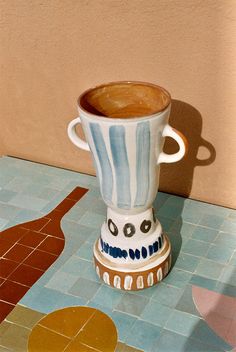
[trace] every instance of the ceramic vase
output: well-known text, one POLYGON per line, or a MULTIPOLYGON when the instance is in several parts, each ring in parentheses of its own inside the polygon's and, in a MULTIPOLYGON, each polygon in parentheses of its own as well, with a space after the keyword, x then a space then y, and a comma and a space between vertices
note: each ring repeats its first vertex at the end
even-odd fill
POLYGON ((97 274, 107 285, 126 290, 138 290, 155 285, 167 275, 171 266, 171 246, 167 235, 163 232, 161 224, 156 217, 152 205, 158 191, 160 164, 176 162, 185 156, 186 149, 186 141, 181 133, 172 128, 168 123, 171 106, 171 98, 169 93, 164 89, 156 85, 148 83, 126 81, 109 83, 87 90, 79 97, 78 104, 79 117, 70 122, 68 129, 68 135, 70 139, 77 147, 91 152, 93 157, 102 197, 107 206, 107 217, 102 226, 100 236, 94 246, 94 261, 97 274), (171 155, 165 154, 162 150, 166 136, 173 138, 179 146, 179 151, 171 155), (83 141, 76 133, 76 125, 81 123, 87 142, 83 141))

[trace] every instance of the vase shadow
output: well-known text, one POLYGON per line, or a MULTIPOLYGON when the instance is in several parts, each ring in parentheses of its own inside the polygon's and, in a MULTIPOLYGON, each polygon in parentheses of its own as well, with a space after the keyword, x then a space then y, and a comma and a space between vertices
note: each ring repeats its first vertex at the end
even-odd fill
MULTIPOLYGON (((216 157, 216 152, 214 147, 210 142, 205 140, 201 135, 202 131, 202 117, 199 111, 188 103, 173 99, 172 102, 172 107, 169 124, 184 134, 189 144, 188 152, 182 160, 177 163, 161 165, 159 192, 158 193, 154 205, 158 218, 163 226, 164 231, 169 235, 172 245, 172 267, 173 267, 179 255, 182 244, 181 230, 183 225, 183 220, 182 215, 183 209, 187 207, 188 199, 191 193, 194 174, 194 170, 196 166, 207 166, 213 163, 216 157), (200 147, 206 148, 208 152, 208 157, 201 160, 197 158, 198 152, 200 147), (182 196, 175 199, 174 197, 169 198, 161 192, 167 192, 173 195, 178 192, 178 196, 182 196)), ((167 137, 164 147, 164 151, 169 154, 177 152, 176 142, 167 137)))

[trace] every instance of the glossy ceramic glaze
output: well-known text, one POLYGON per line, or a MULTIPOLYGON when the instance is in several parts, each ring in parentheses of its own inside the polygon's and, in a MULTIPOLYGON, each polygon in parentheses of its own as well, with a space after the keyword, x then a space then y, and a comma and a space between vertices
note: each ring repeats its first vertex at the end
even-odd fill
MULTIPOLYGON (((122 272, 131 271, 136 273, 158 267, 170 254, 170 248, 167 237, 163 237, 161 224, 153 216, 152 205, 157 193, 159 181, 160 164, 164 162, 169 163, 175 162, 181 159, 186 151, 185 141, 179 132, 172 129, 168 122, 171 106, 170 94, 164 89, 156 85, 139 82, 115 82, 90 89, 80 96, 78 108, 80 117, 73 120, 68 127, 68 135, 72 142, 80 148, 92 152, 97 175, 99 180, 102 198, 108 207, 107 218, 102 227, 101 236, 95 246, 94 251, 95 260, 103 264, 108 261, 109 270, 122 272), (166 154, 162 151, 166 135, 172 137, 179 144, 179 151, 171 155, 166 154), (87 142, 83 141, 77 136, 75 128, 78 123, 82 123, 87 142), (158 256, 163 250, 165 253, 165 257, 158 256)), ((117 285, 122 288, 137 289, 156 283, 155 279, 138 286, 125 284, 125 277, 122 284, 117 285)), ((114 282, 110 283, 105 273, 104 281, 116 287, 114 282)))

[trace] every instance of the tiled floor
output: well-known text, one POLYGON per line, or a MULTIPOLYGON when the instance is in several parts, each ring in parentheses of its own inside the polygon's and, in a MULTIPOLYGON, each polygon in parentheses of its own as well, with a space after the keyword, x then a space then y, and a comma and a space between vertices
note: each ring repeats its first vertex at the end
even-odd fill
POLYGON ((105 206, 100 196, 97 181, 95 177, 3 156, 0 160, 0 226, 1 230, 36 219, 43 218, 56 207, 77 186, 90 190, 75 204, 67 204, 67 211, 61 222, 62 234, 65 238, 65 246, 61 254, 57 245, 52 237, 56 230, 50 224, 46 224, 47 244, 36 229, 37 236, 15 232, 10 235, 16 244, 10 250, 3 239, 0 249, 0 254, 4 263, 0 265, 0 292, 3 298, 1 313, 6 315, 13 310, 0 325, 0 351, 27 351, 27 342, 34 325, 47 314, 59 309, 72 306, 85 306, 102 311, 112 319, 117 329, 119 344, 116 351, 133 351, 138 349, 147 352, 232 351, 236 345, 236 211, 159 192, 155 202, 156 214, 170 238, 173 248, 173 269, 162 283, 155 287, 136 292, 125 292, 113 289, 100 282, 95 273, 92 260, 92 246, 99 233, 99 228, 105 217, 105 206), (33 262, 21 264, 23 260, 30 257, 32 248, 40 253, 48 252, 49 256, 61 255, 56 261, 52 261, 49 270, 44 260, 35 257, 33 262), (23 270, 17 274, 16 269, 20 264, 42 271, 41 276, 33 281, 34 273, 22 276, 23 270), (14 272, 18 279, 10 280, 12 295, 5 294, 8 298, 4 298, 4 289, 5 279, 14 272), (12 286, 21 284, 22 290, 18 291, 12 286), (35 249, 41 242, 43 247, 35 249), (16 298, 14 292, 20 292, 16 298), (27 280, 20 284, 21 279, 27 280))

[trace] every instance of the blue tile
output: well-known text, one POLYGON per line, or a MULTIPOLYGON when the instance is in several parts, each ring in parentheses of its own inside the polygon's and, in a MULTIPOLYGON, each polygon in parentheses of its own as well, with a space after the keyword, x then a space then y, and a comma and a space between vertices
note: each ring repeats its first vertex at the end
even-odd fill
POLYGON ((194 274, 191 279, 190 281, 190 285, 191 284, 205 288, 209 290, 215 290, 215 289, 217 285, 217 281, 197 275, 194 274))
POLYGON ((234 252, 234 253, 230 260, 230 265, 235 266, 236 266, 236 252, 234 252))
MULTIPOLYGON (((153 347, 152 352, 184 352, 184 351, 188 352, 192 352, 192 350, 190 349, 186 350, 185 347, 187 343, 187 337, 180 335, 166 329, 163 329, 156 345, 156 346, 153 347)), ((200 352, 200 351, 201 350, 197 351, 200 352)))
POLYGON ((100 214, 92 213, 94 212, 87 211, 82 217, 79 221, 79 223, 83 225, 88 226, 95 229, 100 228, 104 221, 105 220, 105 216, 100 214))
POLYGON ((0 217, 7 220, 12 220, 21 210, 21 208, 19 207, 14 206, 9 204, 5 204, 1 202, 0 203, 0 217))
POLYGON ((79 222, 79 221, 84 214, 86 213, 86 209, 79 206, 76 206, 76 205, 72 208, 71 208, 69 212, 65 215, 65 219, 70 221, 79 222))
POLYGON ((236 235, 234 234, 227 233, 223 232, 219 232, 219 234, 214 242, 214 244, 221 246, 222 248, 226 247, 230 248, 234 250, 236 247, 236 235))
POLYGON ((92 298, 97 292, 101 285, 99 283, 83 278, 79 278, 68 291, 70 294, 89 300, 93 299, 92 298))
POLYGON ((7 203, 9 201, 14 197, 17 193, 10 190, 4 189, 0 189, 0 201, 3 202, 7 203))
POLYGON ((165 326, 167 329, 175 332, 185 336, 190 337, 195 328, 198 324, 200 320, 200 318, 191 314, 176 310, 174 310, 170 316, 165 326))
POLYGON ((156 210, 161 208, 161 207, 167 200, 170 196, 171 195, 162 192, 158 192, 153 204, 153 205, 156 210))
POLYGON ((198 256, 202 257, 205 256, 209 249, 210 244, 202 241, 198 241, 193 239, 189 239, 184 245, 182 249, 183 252, 194 255, 194 256, 198 256))
POLYGON ((184 208, 182 212, 182 219, 186 222, 188 222, 194 224, 198 224, 199 222, 203 217, 203 212, 201 210, 195 209, 188 207, 184 208))
POLYGON ((216 279, 217 280, 220 276, 220 275, 224 268, 224 265, 220 264, 210 260, 205 259, 201 259, 201 260, 196 270, 196 274, 202 276, 212 279, 216 279))
POLYGON ((236 290, 235 286, 234 286, 230 284, 225 283, 217 281, 216 288, 215 286, 215 291, 219 293, 227 296, 236 297, 236 290))
POLYGON ((166 284, 179 288, 184 288, 186 285, 190 280, 192 276, 192 273, 181 270, 178 269, 174 267, 165 279, 164 279, 166 284))
POLYGON ((68 292, 77 280, 78 279, 77 276, 67 273, 65 273, 61 271, 57 271, 53 276, 48 282, 46 285, 47 288, 51 288, 65 293, 68 292))
POLYGON ((18 224, 26 222, 33 220, 35 220, 42 217, 44 215, 38 211, 31 210, 27 209, 22 209, 14 218, 13 220, 18 224))
POLYGON ((173 206, 169 204, 165 203, 160 209, 157 213, 157 218, 159 218, 159 216, 163 216, 168 218, 175 219, 180 217, 182 212, 182 209, 178 207, 173 206))
POLYGON ((141 296, 131 293, 125 292, 123 296, 119 302, 116 307, 116 310, 126 313, 131 314, 135 316, 140 316, 146 305, 149 301, 149 300, 147 297, 141 296))
POLYGON ((82 277, 86 276, 86 270, 87 272, 90 268, 90 262, 87 261, 77 257, 78 256, 73 255, 62 267, 61 270, 65 273, 67 273, 78 276, 78 277, 82 277))
POLYGON ((156 291, 151 299, 152 300, 169 307, 174 308, 178 302, 183 293, 183 290, 176 287, 172 287, 163 283, 161 284, 159 284, 156 291))
POLYGON ((137 320, 138 319, 130 315, 116 311, 113 311, 111 315, 111 317, 114 322, 117 329, 118 335, 118 339, 119 341, 124 342, 130 330, 134 324, 137 320))
POLYGON ((197 226, 193 232, 192 237, 194 239, 207 242, 211 242, 210 243, 215 240, 219 232, 218 230, 208 228, 200 226, 197 226))
POLYGON ((212 214, 205 214, 199 223, 201 225, 211 228, 219 230, 222 225, 224 221, 224 217, 219 216, 212 214))
POLYGON ((218 346, 213 346, 209 344, 208 345, 208 340, 204 341, 196 340, 192 338, 188 338, 184 347, 184 351, 197 352, 224 352, 226 351, 218 346))
POLYGON ((93 261, 93 244, 89 243, 90 242, 86 242, 82 244, 79 249, 75 254, 79 257, 83 259, 85 259, 89 261, 93 261))
POLYGON ((221 281, 232 286, 236 286, 236 268, 233 266, 229 266, 225 267, 221 274, 220 278, 220 282, 221 281))
POLYGON ((172 226, 174 222, 174 220, 169 218, 167 218, 163 216, 157 216, 157 218, 160 222, 164 231, 168 232, 172 226))
POLYGON ((230 346, 222 339, 213 332, 209 327, 205 321, 201 320, 200 320, 198 324, 197 324, 192 332, 192 333, 191 337, 198 340, 202 341, 205 344, 207 341, 207 344, 217 347, 220 351, 220 349, 228 351, 231 350, 232 347, 230 346))
POLYGON ((141 319, 158 326, 163 327, 167 321, 172 311, 172 309, 171 308, 166 306, 161 303, 157 303, 156 301, 152 300, 146 305, 146 306, 142 313, 141 314, 141 319))
POLYGON ((8 223, 9 225, 9 220, 1 218, 0 219, 0 230, 2 230, 6 228, 7 228, 8 223))
POLYGON ((194 272, 199 263, 200 259, 201 258, 197 257, 183 253, 180 253, 177 260, 175 264, 175 268, 178 268, 186 271, 193 272, 194 272))
POLYGON ((236 222, 235 220, 227 219, 226 219, 221 226, 220 230, 224 232, 226 232, 231 233, 235 235, 236 233, 236 222))
POLYGON ((191 237, 192 233, 195 231, 196 227, 196 225, 185 222, 182 222, 180 231, 181 235, 181 236, 186 237, 191 237))
POLYGON ((195 304, 193 300, 192 293, 192 284, 191 286, 190 284, 186 286, 182 295, 176 306, 176 310, 188 313, 196 316, 200 316, 199 313, 196 308, 195 304))
POLYGON ((165 206, 173 206, 179 208, 181 208, 182 209, 184 205, 186 206, 188 202, 189 204, 189 199, 184 198, 184 197, 172 195, 171 194, 167 200, 166 199, 165 206))
POLYGON ((9 204, 23 208, 25 208, 31 210, 39 211, 43 209, 48 203, 48 202, 49 201, 38 198, 21 194, 17 194, 16 196, 11 199, 11 201, 9 201, 9 204))
POLYGON ((234 250, 231 248, 229 248, 226 246, 223 247, 218 245, 214 245, 212 244, 209 249, 209 250, 207 254, 207 258, 210 259, 219 263, 225 264, 229 262, 233 254, 234 250))
POLYGON ((112 317, 112 314, 113 310, 111 308, 107 307, 104 306, 97 303, 93 301, 89 301, 87 304, 88 307, 89 305, 89 307, 97 309, 106 314, 110 317, 112 317))
POLYGON ((8 183, 4 188, 9 190, 11 191, 18 192, 16 193, 20 192, 31 183, 31 181, 30 177, 22 177, 18 176, 19 174, 19 172, 17 172, 17 176, 8 183))
POLYGON ((161 330, 161 328, 152 324, 143 321, 137 320, 134 324, 132 328, 131 328, 127 337, 125 341, 126 343, 127 344, 133 347, 139 348, 145 351, 146 352, 151 352, 155 346, 158 346, 158 341, 160 336, 161 330))
POLYGON ((93 303, 95 303, 108 308, 110 309, 114 309, 120 301, 121 300, 124 293, 122 292, 124 291, 119 291, 112 288, 111 287, 102 285, 93 298, 90 302, 93 303))

